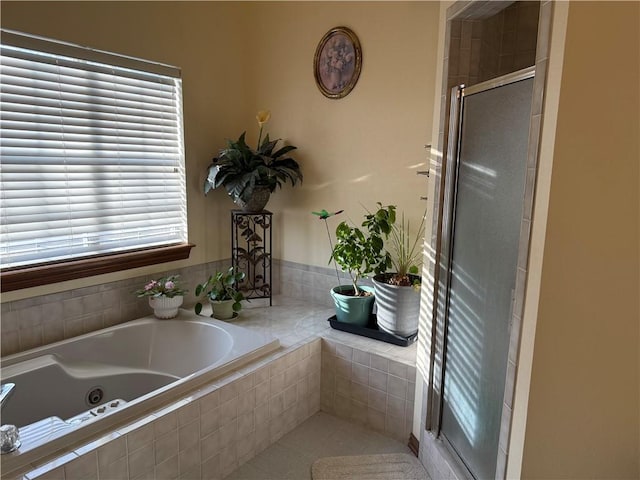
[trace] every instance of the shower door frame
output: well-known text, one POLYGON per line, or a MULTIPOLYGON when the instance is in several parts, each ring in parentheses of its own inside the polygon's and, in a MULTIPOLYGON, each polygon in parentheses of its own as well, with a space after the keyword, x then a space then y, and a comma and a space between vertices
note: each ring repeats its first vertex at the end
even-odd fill
MULTIPOLYGON (((455 218, 458 177, 460 161, 460 146, 464 96, 471 95, 532 78, 535 82, 535 65, 515 72, 467 87, 463 85, 456 86, 451 89, 449 117, 449 134, 445 164, 444 192, 442 200, 442 220, 440 232, 440 248, 436 255, 438 280, 435 286, 437 300, 434 304, 434 316, 433 348, 430 363, 431 376, 428 387, 426 429, 443 442, 451 454, 459 460, 459 465, 470 478, 474 478, 453 447, 441 433, 442 421, 442 408, 444 396, 444 377, 446 372, 447 338, 451 277, 451 261, 455 231, 455 218)), ((502 409, 500 435, 498 444, 496 478, 505 478, 500 473, 506 469, 506 453, 501 455, 501 446, 508 445, 511 420, 511 409, 506 403, 511 404, 514 392, 516 371, 507 365, 504 399, 502 409)), ((520 326, 518 322, 517 331, 513 332, 514 320, 521 318, 521 312, 515 308, 514 299, 524 297, 524 281, 516 282, 515 296, 513 296, 509 327, 510 332, 509 359, 516 355, 519 342, 520 326)), ((522 228, 527 211, 522 212, 518 256, 522 257, 521 250, 529 246, 529 230, 522 228)), ((527 196, 533 194, 532 186, 525 181, 523 210, 526 210, 527 196)), ((533 140, 537 143, 538 139, 529 138, 528 152, 533 140)))

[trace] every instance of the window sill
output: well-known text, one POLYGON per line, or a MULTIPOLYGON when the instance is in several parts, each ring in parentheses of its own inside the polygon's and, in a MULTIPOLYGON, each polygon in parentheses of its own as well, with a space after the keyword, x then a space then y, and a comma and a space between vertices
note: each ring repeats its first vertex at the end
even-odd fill
POLYGON ((32 287, 109 273, 145 266, 179 260, 188 259, 194 244, 185 243, 167 246, 85 258, 57 263, 42 264, 29 267, 3 270, 0 274, 0 287, 1 293, 32 287))

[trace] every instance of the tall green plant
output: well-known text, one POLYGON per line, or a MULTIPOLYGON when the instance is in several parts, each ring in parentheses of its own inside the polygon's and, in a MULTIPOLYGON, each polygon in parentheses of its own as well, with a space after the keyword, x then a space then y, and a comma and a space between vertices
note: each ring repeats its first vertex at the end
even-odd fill
POLYGON ((388 239, 392 265, 395 272, 391 277, 391 283, 398 285, 410 285, 414 283, 410 279, 409 274, 417 275, 421 264, 422 254, 420 247, 422 245, 424 224, 426 216, 426 211, 422 217, 417 231, 412 237, 409 220, 405 221, 405 217, 403 212, 400 224, 394 224, 388 239))
POLYGON ((331 257, 351 278, 355 296, 360 296, 361 292, 358 283, 361 279, 366 278, 373 273, 383 273, 392 265, 390 254, 384 248, 384 241, 391 232, 395 219, 395 205, 384 206, 378 201, 378 210, 374 213, 367 213, 362 224, 364 231, 359 227, 350 225, 346 222, 341 222, 336 229, 336 243, 332 251, 331 257))

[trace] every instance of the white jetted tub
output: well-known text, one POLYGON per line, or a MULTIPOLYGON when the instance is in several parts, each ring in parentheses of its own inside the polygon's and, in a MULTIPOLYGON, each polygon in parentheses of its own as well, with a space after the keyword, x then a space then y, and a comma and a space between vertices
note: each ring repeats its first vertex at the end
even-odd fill
POLYGON ((17 452, 2 456, 3 466, 12 470, 41 456, 32 450, 40 449, 42 454, 57 450, 62 441, 75 443, 92 434, 160 406, 195 388, 278 348, 278 340, 248 329, 181 310, 178 319, 163 320, 147 317, 3 358, 0 378, 3 384, 14 383, 15 387, 2 408, 1 416, 2 424, 13 424, 19 427, 23 445, 17 452))

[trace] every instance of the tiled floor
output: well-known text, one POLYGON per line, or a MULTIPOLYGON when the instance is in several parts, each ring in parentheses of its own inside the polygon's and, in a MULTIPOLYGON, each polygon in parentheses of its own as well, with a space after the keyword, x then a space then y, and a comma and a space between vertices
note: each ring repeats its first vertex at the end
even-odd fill
POLYGON ((320 458, 332 456, 386 453, 411 453, 406 445, 360 426, 322 412, 319 412, 248 462, 227 476, 224 480, 311 480, 311 466, 314 461, 320 458))

